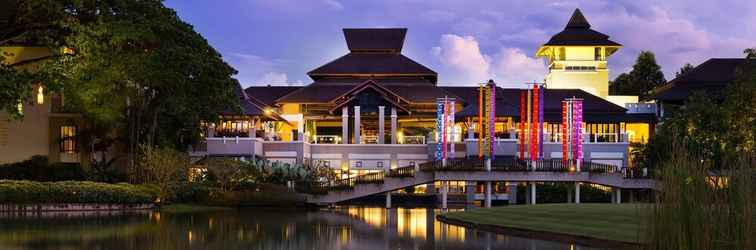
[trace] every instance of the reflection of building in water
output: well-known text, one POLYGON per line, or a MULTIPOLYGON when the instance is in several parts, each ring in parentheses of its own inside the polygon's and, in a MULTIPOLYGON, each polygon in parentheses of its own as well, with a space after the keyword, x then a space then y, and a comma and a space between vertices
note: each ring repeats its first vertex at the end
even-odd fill
MULTIPOLYGON (((347 207, 349 208, 339 210, 354 218, 364 221, 372 227, 379 228, 384 228, 389 232, 394 232, 401 237, 408 237, 414 239, 431 241, 438 240, 457 242, 463 242, 466 238, 466 232, 464 227, 445 224, 435 219, 436 211, 428 208, 405 208, 387 209, 379 207, 347 207)), ((342 229, 340 237, 340 242, 348 241, 351 231, 347 232, 342 229)))

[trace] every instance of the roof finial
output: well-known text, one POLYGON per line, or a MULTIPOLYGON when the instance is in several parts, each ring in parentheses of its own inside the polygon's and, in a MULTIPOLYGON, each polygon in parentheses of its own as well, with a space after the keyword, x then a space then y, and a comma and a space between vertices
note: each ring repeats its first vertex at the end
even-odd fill
POLYGON ((591 27, 590 25, 582 13, 579 8, 576 8, 571 17, 565 28, 566 28, 587 29, 591 27))

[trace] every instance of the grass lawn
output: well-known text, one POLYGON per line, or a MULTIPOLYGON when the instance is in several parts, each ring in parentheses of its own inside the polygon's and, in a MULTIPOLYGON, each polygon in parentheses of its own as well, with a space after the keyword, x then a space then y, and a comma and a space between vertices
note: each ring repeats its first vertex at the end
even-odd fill
POLYGON ((472 223, 489 225, 528 230, 551 232, 609 240, 636 243, 642 243, 644 236, 641 232, 645 232, 645 226, 641 224, 645 215, 642 211, 648 211, 649 207, 636 204, 587 204, 547 204, 506 206, 486 209, 477 209, 460 212, 451 212, 442 215, 448 218, 460 220, 472 223))

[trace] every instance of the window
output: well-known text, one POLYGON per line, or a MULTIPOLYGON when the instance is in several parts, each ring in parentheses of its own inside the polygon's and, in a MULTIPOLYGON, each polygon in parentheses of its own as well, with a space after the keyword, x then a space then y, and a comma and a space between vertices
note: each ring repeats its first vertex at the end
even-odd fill
POLYGON ((410 161, 409 164, 411 167, 415 167, 416 166, 416 162, 414 161, 410 161))
POLYGON ((379 168, 383 168, 384 164, 383 163, 385 162, 382 161, 378 161, 377 164, 378 169, 379 168))
POLYGON ((219 126, 216 127, 215 136, 220 137, 235 137, 237 136, 242 137, 246 137, 249 135, 250 121, 246 120, 224 120, 220 122, 219 126))
POLYGON ((76 142, 77 130, 76 126, 60 126, 60 149, 61 153, 73 153, 77 152, 77 144, 76 142))
POLYGON ((568 71, 596 71, 596 67, 594 66, 567 66, 564 68, 568 71))
POLYGON ((362 161, 356 161, 355 163, 355 167, 360 168, 362 167, 362 161))

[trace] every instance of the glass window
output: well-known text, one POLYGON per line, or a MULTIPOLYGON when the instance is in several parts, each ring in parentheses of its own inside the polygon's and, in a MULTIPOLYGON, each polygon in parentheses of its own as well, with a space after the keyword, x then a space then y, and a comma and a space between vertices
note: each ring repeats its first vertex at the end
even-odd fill
POLYGON ((237 137, 235 136, 243 137, 247 137, 249 133, 250 121, 246 120, 222 120, 217 128, 215 132, 217 137, 237 137))
POLYGON ((73 153, 77 152, 77 144, 76 142, 77 130, 76 126, 60 126, 60 151, 63 153, 73 153))

